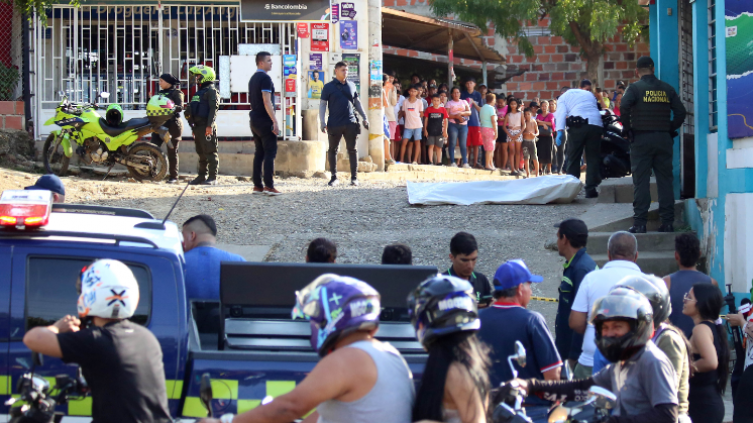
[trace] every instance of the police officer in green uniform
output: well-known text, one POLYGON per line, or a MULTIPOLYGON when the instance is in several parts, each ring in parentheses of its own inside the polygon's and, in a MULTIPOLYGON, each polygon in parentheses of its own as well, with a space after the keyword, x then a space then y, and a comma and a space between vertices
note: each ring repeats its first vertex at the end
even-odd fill
POLYGON ((686 110, 673 87, 657 79, 654 73, 654 61, 649 57, 645 56, 638 59, 636 73, 641 79, 629 86, 623 97, 620 108, 624 133, 631 139, 631 167, 634 186, 634 224, 628 231, 632 233, 645 233, 650 202, 650 180, 652 169, 655 176, 658 191, 661 225, 658 232, 673 232, 674 212, 673 171, 673 138, 685 119, 686 110))
POLYGON ((195 76, 195 80, 199 88, 192 98, 189 106, 185 112, 185 117, 191 126, 195 142, 196 151, 199 157, 198 177, 191 181, 191 185, 217 185, 216 177, 219 168, 218 145, 215 122, 220 101, 219 94, 214 83, 216 76, 214 70, 210 67, 202 65, 191 67, 188 71, 195 76))
MULTIPOLYGON (((169 178, 167 182, 171 184, 176 183, 178 175, 179 165, 178 151, 180 142, 182 138, 183 124, 180 118, 180 113, 175 113, 174 117, 167 121, 164 125, 169 129, 170 139, 167 146, 167 155, 169 166, 169 178)), ((163 95, 172 100, 175 105, 183 108, 184 102, 184 95, 180 88, 180 81, 171 74, 165 73, 160 76, 159 81, 160 91, 157 93, 163 95)), ((164 141, 162 137, 156 133, 152 133, 152 143, 160 147, 164 141)))

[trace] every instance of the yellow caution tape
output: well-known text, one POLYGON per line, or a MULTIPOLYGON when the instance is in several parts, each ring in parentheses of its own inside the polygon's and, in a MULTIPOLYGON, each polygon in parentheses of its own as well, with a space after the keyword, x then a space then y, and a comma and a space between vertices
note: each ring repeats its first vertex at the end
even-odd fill
POLYGON ((540 297, 536 296, 532 296, 531 299, 533 300, 549 302, 558 302, 558 299, 554 298, 540 297))

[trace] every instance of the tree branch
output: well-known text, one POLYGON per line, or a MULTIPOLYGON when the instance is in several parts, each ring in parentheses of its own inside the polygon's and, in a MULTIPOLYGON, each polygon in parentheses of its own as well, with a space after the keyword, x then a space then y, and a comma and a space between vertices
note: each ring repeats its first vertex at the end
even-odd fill
POLYGON ((569 24, 570 28, 577 40, 580 45, 587 53, 591 53, 592 44, 590 39, 587 39, 582 33, 576 21, 570 21, 569 24))

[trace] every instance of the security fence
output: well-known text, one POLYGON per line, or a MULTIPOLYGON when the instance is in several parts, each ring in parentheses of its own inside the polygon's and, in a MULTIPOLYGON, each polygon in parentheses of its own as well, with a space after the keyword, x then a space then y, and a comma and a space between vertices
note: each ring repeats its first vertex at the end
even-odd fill
POLYGON ((0 3, 0 28, 3 28, 3 35, 0 39, 0 101, 11 101, 20 100, 22 95, 22 85, 21 81, 22 67, 21 41, 22 29, 22 20, 20 14, 15 12, 12 4, 4 3, 0 3))

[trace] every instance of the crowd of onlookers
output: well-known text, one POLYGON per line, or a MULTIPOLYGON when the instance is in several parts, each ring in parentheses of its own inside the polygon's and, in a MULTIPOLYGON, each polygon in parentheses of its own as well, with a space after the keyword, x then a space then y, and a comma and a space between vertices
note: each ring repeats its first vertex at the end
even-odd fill
MULTIPOLYGON (((502 169, 514 176, 522 175, 526 177, 563 173, 565 145, 555 145, 555 113, 558 99, 543 100, 536 98, 526 104, 523 100, 503 93, 492 93, 485 84, 477 85, 474 78, 469 78, 461 85, 449 89, 447 84, 438 84, 435 79, 423 79, 419 74, 413 74, 409 83, 403 84, 390 71, 384 76, 383 93, 385 147, 386 162, 438 165, 491 170, 502 169)), ((602 109, 609 109, 619 116, 620 101, 626 87, 623 81, 617 81, 617 89, 611 93, 599 88, 592 88, 590 81, 584 80, 580 87, 592 91, 602 109)), ((569 88, 563 86, 561 94, 569 88)))

